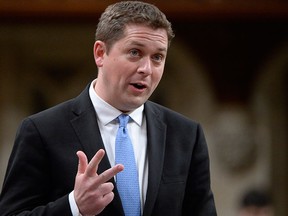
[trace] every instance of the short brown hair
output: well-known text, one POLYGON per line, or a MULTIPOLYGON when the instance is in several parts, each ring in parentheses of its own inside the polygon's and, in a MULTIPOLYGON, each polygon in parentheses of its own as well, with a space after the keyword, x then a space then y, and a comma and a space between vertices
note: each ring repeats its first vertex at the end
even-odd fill
POLYGON ((167 19, 164 13, 160 11, 157 7, 151 4, 138 1, 122 1, 111 5, 107 7, 100 17, 96 32, 95 39, 100 40, 106 43, 108 51, 114 43, 123 37, 125 28, 127 24, 141 24, 146 25, 154 29, 162 28, 166 30, 168 39, 168 45, 170 45, 172 38, 173 40, 174 35, 171 24, 167 19))

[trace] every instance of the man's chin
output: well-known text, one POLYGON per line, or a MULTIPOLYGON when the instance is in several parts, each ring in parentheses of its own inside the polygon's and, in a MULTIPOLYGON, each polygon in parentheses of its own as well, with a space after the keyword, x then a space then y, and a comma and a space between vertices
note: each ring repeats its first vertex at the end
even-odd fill
POLYGON ((135 100, 132 102, 133 101, 128 102, 124 105, 122 106, 120 110, 122 111, 129 112, 130 112, 138 108, 146 102, 148 100, 144 100, 142 99, 140 100, 135 100))

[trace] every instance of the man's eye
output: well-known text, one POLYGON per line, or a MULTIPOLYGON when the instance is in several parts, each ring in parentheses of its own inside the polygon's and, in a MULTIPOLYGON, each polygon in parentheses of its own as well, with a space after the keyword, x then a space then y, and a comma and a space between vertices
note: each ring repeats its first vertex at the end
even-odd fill
POLYGON ((134 49, 133 49, 129 51, 129 53, 132 57, 139 56, 140 55, 138 50, 134 49))
POLYGON ((153 60, 157 62, 162 62, 163 58, 163 55, 159 54, 153 56, 153 60))

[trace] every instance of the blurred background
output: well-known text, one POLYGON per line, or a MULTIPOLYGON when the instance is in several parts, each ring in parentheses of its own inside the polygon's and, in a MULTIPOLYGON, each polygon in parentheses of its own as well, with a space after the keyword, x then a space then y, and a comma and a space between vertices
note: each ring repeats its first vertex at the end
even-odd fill
MULTIPOLYGON (((150 2, 159 7, 173 24, 176 36, 170 48, 163 80, 151 99, 188 116, 201 123, 205 132, 210 152, 212 184, 219 216, 237 216, 243 195, 250 190, 268 191, 276 216, 288 216, 288 89, 287 85, 288 79, 288 5, 286 0, 253 0, 249 1, 235 0, 155 0, 150 2)), ((13 144, 16 131, 22 119, 26 116, 42 110, 78 95, 90 81, 96 77, 97 71, 92 54, 96 25, 100 15, 107 5, 118 1, 82 0, 32 0, 28 1, 14 0, 10 1, 0 0, 0 185, 1 189, 8 160, 13 144)))

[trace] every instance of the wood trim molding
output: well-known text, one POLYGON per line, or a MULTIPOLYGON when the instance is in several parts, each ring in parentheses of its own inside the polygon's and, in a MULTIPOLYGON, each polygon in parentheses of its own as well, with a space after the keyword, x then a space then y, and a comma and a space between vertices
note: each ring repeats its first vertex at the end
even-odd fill
MULTIPOLYGON (((177 4, 173 1, 161 1, 159 0, 154 4, 163 10, 169 18, 175 20, 182 20, 194 18, 195 19, 228 19, 232 18, 241 19, 277 19, 288 20, 288 3, 284 2, 262 1, 248 2, 236 1, 231 3, 230 1, 216 2, 188 2, 184 0, 178 0, 177 4)), ((117 1, 113 0, 99 1, 71 1, 25 1, 21 0, 7 1, 0 0, 0 20, 18 20, 24 18, 48 18, 46 19, 73 18, 88 19, 98 17, 108 5, 117 1)))

